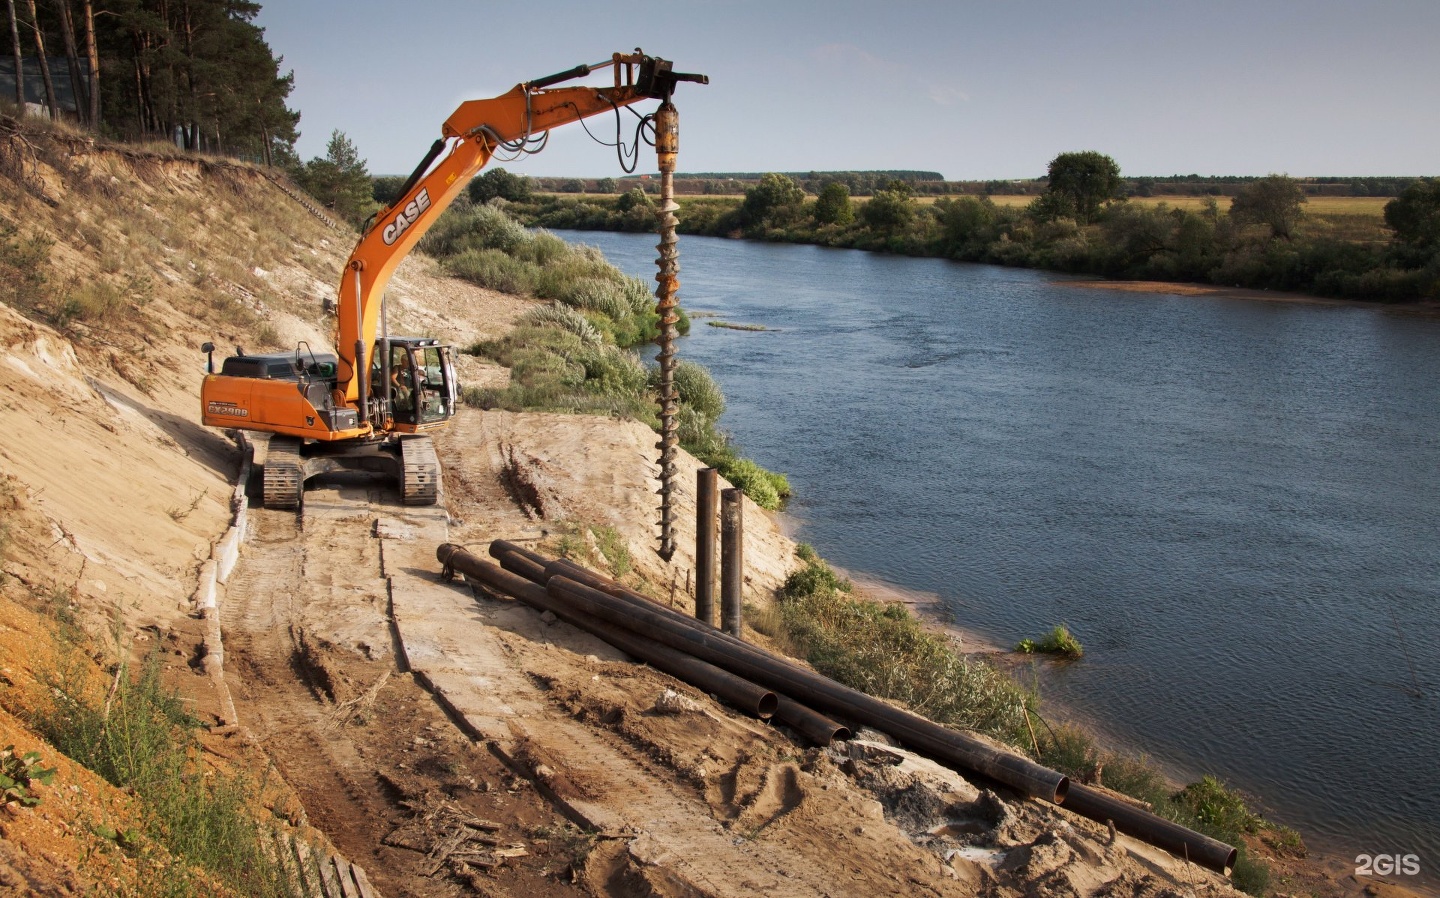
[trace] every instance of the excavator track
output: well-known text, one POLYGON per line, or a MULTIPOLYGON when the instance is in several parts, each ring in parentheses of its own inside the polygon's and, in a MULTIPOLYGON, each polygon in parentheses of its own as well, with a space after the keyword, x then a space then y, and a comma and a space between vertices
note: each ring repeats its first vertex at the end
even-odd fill
POLYGON ((439 464, 432 439, 428 436, 415 436, 404 439, 400 444, 403 472, 401 487, 403 504, 410 506, 427 506, 437 504, 440 479, 439 464))
POLYGON ((304 476, 304 467, 301 455, 301 440, 291 437, 274 435, 270 438, 263 470, 263 506, 271 509, 292 510, 299 509, 303 498, 304 476))

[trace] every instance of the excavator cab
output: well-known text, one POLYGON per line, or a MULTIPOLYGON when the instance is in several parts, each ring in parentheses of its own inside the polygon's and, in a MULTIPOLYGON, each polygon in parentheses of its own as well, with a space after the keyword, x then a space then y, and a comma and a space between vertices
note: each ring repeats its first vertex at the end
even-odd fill
POLYGON ((444 424, 456 411, 459 389, 454 370, 450 347, 428 338, 391 338, 382 342, 374 356, 376 364, 372 366, 372 395, 376 396, 392 423, 391 430, 404 433, 416 433, 444 424))

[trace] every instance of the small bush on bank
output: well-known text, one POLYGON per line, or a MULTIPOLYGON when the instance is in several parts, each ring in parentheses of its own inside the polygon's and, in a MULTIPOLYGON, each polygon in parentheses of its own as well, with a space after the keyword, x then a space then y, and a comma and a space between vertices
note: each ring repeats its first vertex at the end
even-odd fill
POLYGON ((1016 645, 1015 651, 1027 654, 1038 653, 1058 655, 1071 660, 1079 659, 1084 653, 1083 646, 1069 631, 1065 624, 1059 624, 1039 640, 1024 639, 1016 645))
POLYGON ((679 360, 674 373, 674 382, 677 393, 682 402, 712 421, 718 421, 725 409, 725 398, 721 390, 709 373, 703 366, 689 360, 679 360))
MULTIPOLYGON (((194 733, 200 724, 187 713, 177 693, 163 686, 161 655, 152 653, 137 673, 122 663, 108 695, 100 695, 86 683, 78 667, 52 675, 53 705, 34 719, 35 727, 62 752, 116 786, 133 791, 145 813, 144 833, 124 836, 127 840, 149 839, 163 846, 173 855, 217 878, 241 894, 279 898, 292 894, 283 869, 272 859, 267 835, 250 811, 260 789, 240 775, 218 775, 204 765, 194 733)), ((172 864, 157 872, 166 895, 209 895, 206 882, 181 865, 172 864)))
POLYGON ((0 218, 0 300, 23 313, 28 313, 39 308, 44 300, 44 290, 48 281, 49 255, 54 242, 42 234, 34 233, 23 234, 13 225, 0 218))

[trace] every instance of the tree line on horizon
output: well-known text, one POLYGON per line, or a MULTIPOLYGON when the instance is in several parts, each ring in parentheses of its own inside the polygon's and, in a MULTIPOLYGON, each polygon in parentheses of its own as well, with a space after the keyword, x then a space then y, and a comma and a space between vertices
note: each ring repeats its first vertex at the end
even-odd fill
MULTIPOLYGON (((872 171, 813 171, 806 173, 781 173, 797 182, 810 195, 817 195, 832 182, 845 183, 853 197, 868 196, 887 187, 893 181, 904 181, 917 196, 1035 196, 1044 193, 1048 177, 1008 179, 943 180, 937 172, 898 172, 911 177, 891 177, 894 172, 872 171)), ((1132 197, 1177 196, 1228 197, 1263 177, 1242 175, 1209 176, 1176 174, 1167 176, 1122 176, 1122 194, 1132 197)), ((1412 176, 1333 176, 1295 179, 1308 196, 1394 197, 1419 178, 1412 176)), ((622 193, 637 187, 652 194, 658 191, 658 176, 646 174, 622 177, 587 178, 542 176, 530 179, 534 191, 557 193, 622 193)), ((758 184, 765 173, 705 174, 677 173, 673 184, 677 195, 741 195, 758 184)))
MULTIPOLYGON (((1049 165, 1043 191, 1025 207, 1000 206, 986 196, 957 196, 922 204, 911 184, 897 179, 858 203, 843 182, 827 183, 813 199, 796 179, 777 173, 766 174, 740 198, 687 198, 679 217, 681 233, 814 244, 1123 278, 1189 281, 1386 302, 1440 299, 1440 179, 1413 178, 1386 207, 1383 221, 1360 215, 1307 215, 1305 183, 1281 174, 1250 179, 1237 189, 1224 210, 1214 196, 1199 210, 1127 202, 1126 182, 1113 158, 1095 151, 1060 153, 1049 165)), ((637 187, 615 197, 541 195, 519 177, 492 169, 484 200, 502 199, 528 224, 550 228, 646 231, 654 228, 654 197, 637 187)))

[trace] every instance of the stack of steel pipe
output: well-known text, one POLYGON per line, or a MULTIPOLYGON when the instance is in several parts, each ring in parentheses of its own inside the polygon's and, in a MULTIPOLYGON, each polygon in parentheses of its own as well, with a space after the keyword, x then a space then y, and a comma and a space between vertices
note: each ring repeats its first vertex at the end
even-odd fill
POLYGON ((628 631, 577 611, 545 590, 546 568, 551 563, 568 575, 609 583, 613 582, 566 560, 553 562, 506 542, 505 567, 499 567, 449 544, 442 546, 437 554, 445 568, 461 571, 474 580, 543 611, 549 611, 577 628, 590 632, 615 647, 683 681, 698 687, 763 720, 772 717, 819 745, 850 738, 850 730, 843 725, 727 671, 636 632, 628 631), (458 556, 445 550, 451 549, 465 554, 459 564, 450 563, 458 556))
MULTIPOLYGON (((592 626, 598 622, 704 662, 776 693, 780 718, 800 730, 794 718, 807 712, 825 723, 811 722, 807 735, 823 731, 828 720, 820 711, 885 732, 919 753, 960 770, 979 774, 1030 796, 1058 804, 1074 793, 1082 800, 1066 803, 1066 807, 1204 866, 1228 874, 1236 849, 1082 786, 1072 790, 1067 777, 974 736, 947 728, 843 685, 658 604, 633 590, 566 560, 554 561, 499 539, 490 545, 490 554, 500 561, 500 568, 452 544, 441 545, 436 554, 443 566, 597 633, 592 626), (795 717, 783 716, 788 708, 795 717)), ((644 655, 616 646, 644 660, 644 655)))

